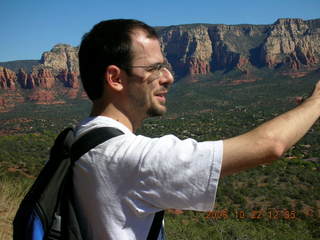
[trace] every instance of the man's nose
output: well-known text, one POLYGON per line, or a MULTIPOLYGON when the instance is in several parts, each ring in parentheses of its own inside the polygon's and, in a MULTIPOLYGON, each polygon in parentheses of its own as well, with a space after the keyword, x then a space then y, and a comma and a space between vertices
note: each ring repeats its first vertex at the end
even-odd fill
POLYGON ((162 71, 160 83, 162 84, 166 84, 169 85, 173 84, 174 80, 174 78, 173 74, 169 69, 165 68, 163 68, 162 71))

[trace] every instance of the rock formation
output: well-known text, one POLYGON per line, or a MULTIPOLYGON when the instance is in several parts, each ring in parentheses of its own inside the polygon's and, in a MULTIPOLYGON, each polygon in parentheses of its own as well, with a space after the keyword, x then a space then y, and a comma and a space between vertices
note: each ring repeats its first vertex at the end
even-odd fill
POLYGON ((257 68, 264 67, 275 69, 285 67, 294 71, 305 69, 314 70, 319 65, 320 59, 320 19, 305 21, 298 19, 280 19, 271 25, 215 25, 201 24, 174 26, 166 28, 161 28, 159 32, 161 37, 163 51, 179 77, 187 75, 205 74, 219 70, 228 71, 233 69, 237 69, 246 74, 250 65, 257 68))
POLYGON ((31 82, 33 86, 35 86, 43 88, 48 89, 52 88, 55 84, 55 77, 51 69, 45 68, 40 65, 39 67, 33 69, 33 70, 29 76, 29 82, 31 82))
POLYGON ((51 51, 43 53, 41 61, 43 68, 51 69, 53 75, 62 82, 65 87, 75 88, 79 88, 79 78, 78 53, 78 48, 69 45, 63 44, 55 45, 51 51))
POLYGON ((45 66, 43 67, 48 67, 53 69, 58 72, 63 71, 61 70, 66 70, 69 72, 79 72, 78 61, 78 48, 70 46, 71 45, 62 44, 58 44, 53 47, 50 51, 43 53, 41 60, 41 63, 45 66))
MULTIPOLYGON (((78 49, 74 47, 64 44, 58 44, 51 49, 53 50, 43 53, 40 62, 32 67, 32 71, 28 72, 23 68, 20 68, 16 73, 4 67, 0 67, 0 89, 6 89, 17 90, 17 85, 20 90, 27 89, 32 89, 32 92, 29 92, 26 100, 44 104, 53 103, 57 103, 57 97, 60 95, 75 99, 78 95, 80 85, 79 76, 79 72, 77 55, 78 49), (71 90, 65 91, 63 87, 71 90)), ((0 105, 4 108, 3 106, 13 106, 8 104, 8 100, 4 98, 0 98, 0 105)), ((19 95, 18 91, 15 96, 19 95)), ((12 98, 12 94, 9 96, 12 98)))
POLYGON ((188 74, 194 75, 197 74, 206 74, 210 72, 210 64, 212 53, 212 43, 211 43, 207 27, 201 25, 197 25, 193 27, 186 25, 184 26, 170 27, 165 29, 160 33, 160 37, 164 51, 168 60, 179 78, 188 74))
POLYGON ((16 80, 17 78, 15 72, 11 71, 11 70, 0 66, 0 89, 6 89, 15 90, 16 88, 16 80))
POLYGON ((320 33, 319 20, 308 21, 304 21, 300 19, 279 19, 271 28, 265 41, 261 47, 260 58, 261 62, 267 66, 272 68, 277 67, 286 66, 294 70, 298 70, 302 68, 312 68, 315 64, 319 63, 320 45, 320 33), (312 27, 317 25, 319 27, 312 27))
MULTIPOLYGON (((173 68, 176 80, 183 78, 188 78, 195 81, 199 75, 213 74, 217 71, 225 72, 236 70, 245 76, 234 80, 233 84, 252 81, 258 78, 249 72, 254 68, 256 73, 261 67, 274 69, 292 77, 303 76, 316 69, 320 69, 320 19, 310 20, 305 21, 300 19, 279 19, 272 25, 250 25, 196 24, 161 27, 156 28, 160 38, 161 46, 165 56, 173 68)), ((78 48, 63 44, 57 44, 49 51, 43 53, 40 61, 29 61, 28 67, 21 69, 22 64, 16 65, 16 73, 7 67, 0 67, 0 89, 16 91, 26 89, 38 89, 28 98, 34 101, 38 98, 43 102, 49 102, 59 95, 75 98, 82 95, 80 88, 78 61, 77 55, 78 48), (42 90, 52 90, 55 89, 64 89, 52 94, 42 90), (46 93, 47 97, 39 95, 46 93)))

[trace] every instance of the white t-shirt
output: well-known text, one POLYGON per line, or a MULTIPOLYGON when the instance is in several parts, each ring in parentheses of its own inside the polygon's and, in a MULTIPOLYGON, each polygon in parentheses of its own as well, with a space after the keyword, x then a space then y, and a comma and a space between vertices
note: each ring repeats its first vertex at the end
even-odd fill
POLYGON ((215 200, 221 165, 223 149, 223 141, 214 141, 198 142, 192 139, 181 140, 171 134, 158 138, 151 138, 134 134, 124 125, 110 118, 101 116, 87 119, 77 127, 77 138, 92 129, 105 126, 119 128, 124 134, 113 138, 99 145, 85 154, 75 163, 74 172, 75 199, 81 218, 81 227, 85 235, 85 239, 121 239, 125 240, 132 239, 146 239, 154 217, 154 213, 164 209, 180 209, 185 210, 208 211, 212 210, 215 200))

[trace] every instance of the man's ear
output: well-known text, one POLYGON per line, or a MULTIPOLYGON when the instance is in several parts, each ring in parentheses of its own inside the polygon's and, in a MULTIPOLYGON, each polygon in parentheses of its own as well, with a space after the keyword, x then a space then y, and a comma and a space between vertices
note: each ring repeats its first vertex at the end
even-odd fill
POLYGON ((115 65, 109 65, 106 70, 105 73, 104 78, 106 82, 107 85, 111 88, 116 91, 121 91, 123 88, 123 84, 121 78, 121 69, 115 65))

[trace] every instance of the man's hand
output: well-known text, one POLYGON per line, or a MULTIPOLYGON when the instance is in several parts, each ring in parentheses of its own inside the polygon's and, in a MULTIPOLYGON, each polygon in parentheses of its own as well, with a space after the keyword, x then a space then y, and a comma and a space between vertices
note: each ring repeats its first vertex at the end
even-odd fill
POLYGON ((318 81, 317 84, 316 84, 314 89, 313 92, 310 97, 305 100, 308 101, 319 100, 320 96, 320 81, 318 81))
POLYGON ((295 100, 297 104, 301 104, 307 99, 314 95, 317 95, 317 89, 319 89, 319 84, 320 80, 315 86, 311 93, 307 94, 303 96, 299 96, 295 98, 295 100))

